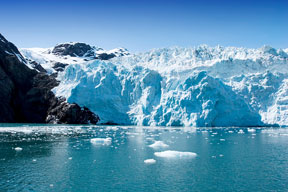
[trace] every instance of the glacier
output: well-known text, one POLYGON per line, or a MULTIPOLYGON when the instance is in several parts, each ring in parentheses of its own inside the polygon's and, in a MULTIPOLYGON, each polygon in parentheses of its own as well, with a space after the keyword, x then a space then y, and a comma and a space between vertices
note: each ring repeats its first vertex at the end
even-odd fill
MULTIPOLYGON (((257 49, 230 47, 211 47, 202 45, 194 48, 184 48, 178 47, 155 49, 144 53, 132 54, 116 57, 106 61, 97 59, 85 60, 80 58, 72 60, 63 72, 59 72, 57 77, 61 84, 52 90, 56 95, 67 98, 68 102, 86 106, 100 117, 102 123, 128 125, 173 126, 210 126, 214 127, 229 126, 267 126, 273 125, 288 126, 288 49, 277 49, 267 46, 257 49)), ((41 54, 32 50, 22 50, 22 55, 35 59, 41 63, 41 54)))

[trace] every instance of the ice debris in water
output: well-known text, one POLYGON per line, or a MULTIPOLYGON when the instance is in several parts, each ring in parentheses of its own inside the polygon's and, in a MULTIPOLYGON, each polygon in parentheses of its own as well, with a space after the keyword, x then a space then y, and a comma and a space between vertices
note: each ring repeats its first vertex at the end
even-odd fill
POLYGON ((156 160, 154 159, 148 159, 144 160, 144 163, 147 164, 155 164, 156 162, 156 160))
POLYGON ((155 156, 165 158, 193 158, 197 156, 197 154, 192 152, 184 152, 178 151, 166 150, 168 151, 156 152, 154 154, 155 156))
POLYGON ((241 128, 238 132, 238 134, 244 134, 244 132, 241 128))
POLYGON ((112 141, 112 139, 110 138, 94 138, 89 141, 94 145, 111 145, 112 141))
POLYGON ((24 150, 20 147, 17 147, 16 146, 15 151, 21 151, 24 150))
POLYGON ((162 141, 156 141, 152 144, 148 146, 154 149, 162 148, 166 148, 170 146, 166 144, 162 141))
POLYGON ((252 128, 248 128, 247 131, 250 132, 256 132, 256 130, 252 128))

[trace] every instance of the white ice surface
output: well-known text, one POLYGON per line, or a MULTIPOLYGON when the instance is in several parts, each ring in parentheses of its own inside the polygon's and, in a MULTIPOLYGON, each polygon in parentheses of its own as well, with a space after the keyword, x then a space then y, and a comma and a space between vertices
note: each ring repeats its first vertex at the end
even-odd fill
MULTIPOLYGON (((60 85, 53 90, 56 95, 66 97, 69 102, 74 102, 87 107, 100 116, 101 123, 110 122, 127 125, 174 126, 259 126, 271 124, 288 125, 288 57, 287 50, 277 49, 267 46, 257 49, 252 49, 232 47, 209 47, 205 45, 193 48, 171 48, 155 49, 145 53, 141 53, 123 57, 117 57, 107 61, 98 60, 85 62, 82 58, 78 58, 74 61, 67 58, 70 64, 63 73, 59 74, 60 85)), ((27 49, 21 53, 34 54, 30 57, 40 60, 44 58, 45 61, 58 59, 46 57, 46 50, 27 51, 27 49)))
POLYGON ((155 164, 156 162, 156 160, 154 159, 148 159, 144 160, 144 163, 147 164, 155 164))
POLYGON ((111 145, 112 141, 112 139, 110 138, 92 138, 94 139, 90 139, 90 142, 94 145, 111 145))
POLYGON ((170 146, 166 144, 162 141, 156 141, 152 144, 148 146, 154 149, 165 148, 169 147, 170 146))
POLYGON ((168 151, 156 152, 154 154, 155 156, 163 158, 194 158, 198 155, 196 153, 190 152, 184 152, 178 151, 166 150, 168 151))
POLYGON ((20 151, 24 150, 20 147, 16 147, 15 149, 14 147, 15 151, 20 151))

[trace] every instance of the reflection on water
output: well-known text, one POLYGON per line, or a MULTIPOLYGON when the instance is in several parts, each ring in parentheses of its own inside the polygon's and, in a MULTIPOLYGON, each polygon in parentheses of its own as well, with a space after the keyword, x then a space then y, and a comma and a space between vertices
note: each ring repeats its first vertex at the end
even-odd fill
POLYGON ((288 187, 288 130, 271 128, 209 128, 205 129, 187 128, 124 127, 116 126, 62 126, 7 124, 2 124, 0 128, 0 191, 146 191, 285 191, 288 187), (173 151, 164 153, 164 156, 155 156, 154 152, 173 151), (143 163, 147 159, 154 159, 153 163, 143 163), (16 146, 23 150, 15 150, 16 146))

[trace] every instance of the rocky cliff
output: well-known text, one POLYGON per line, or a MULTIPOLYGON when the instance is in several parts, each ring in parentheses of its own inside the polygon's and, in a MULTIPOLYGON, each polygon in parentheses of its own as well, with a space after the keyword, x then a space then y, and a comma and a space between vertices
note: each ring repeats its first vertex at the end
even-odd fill
POLYGON ((51 89, 59 84, 53 75, 48 76, 45 72, 40 72, 28 67, 27 62, 20 53, 15 45, 7 41, 0 33, 0 109, 0 122, 15 123, 17 122, 22 123, 57 123, 80 124, 85 124, 90 123, 95 124, 99 121, 99 117, 93 113, 87 108, 83 107, 83 108, 76 104, 70 104, 65 101, 65 98, 56 98, 51 89))

